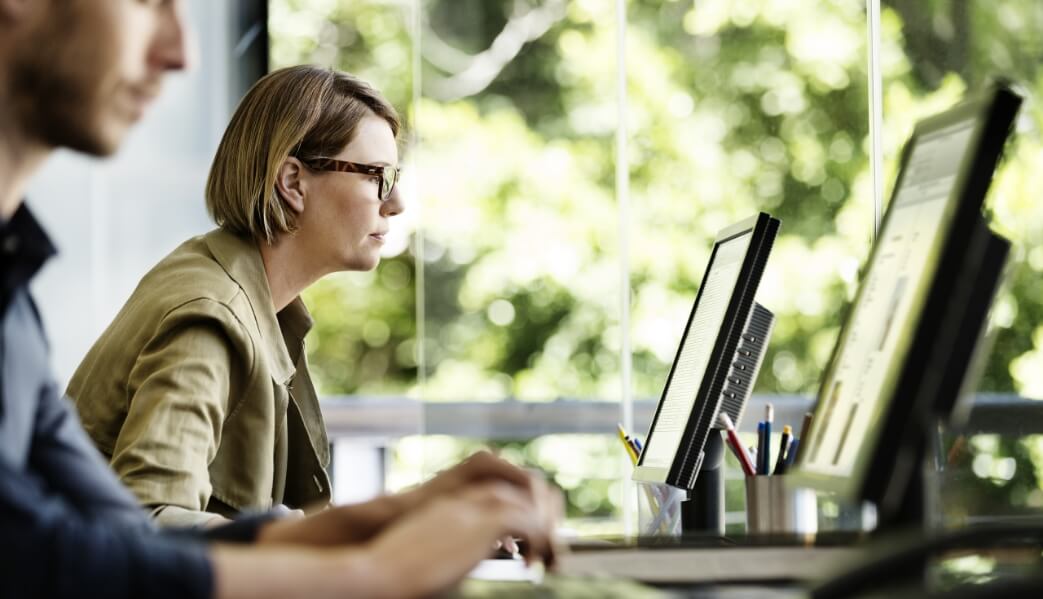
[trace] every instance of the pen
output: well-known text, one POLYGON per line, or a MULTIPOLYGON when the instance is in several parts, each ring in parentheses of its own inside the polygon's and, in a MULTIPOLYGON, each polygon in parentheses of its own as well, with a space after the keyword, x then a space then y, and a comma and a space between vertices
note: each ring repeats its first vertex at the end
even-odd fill
POLYGON ((758 428, 757 462, 757 467, 756 471, 758 475, 762 475, 767 474, 766 458, 767 454, 765 439, 766 422, 758 422, 758 428))
MULTIPOLYGON (((806 438, 810 433, 810 429, 812 422, 814 413, 810 412, 805 413, 801 429, 799 435, 796 439, 802 440, 806 438)), ((798 453, 793 460, 795 464, 796 458, 800 457, 798 453)), ((802 450, 802 447, 797 448, 802 450)))
POLYGON ((765 426, 764 455, 763 460, 764 474, 770 475, 772 466, 771 455, 771 449, 770 445, 774 418, 774 406, 770 402, 765 405, 765 426))
POLYGON ((640 460, 641 449, 634 436, 627 435, 626 439, 628 443, 634 451, 640 460))
POLYGON ((787 454, 786 465, 787 470, 795 464, 800 445, 800 438, 794 438, 791 442, 789 450, 787 454))
POLYGON ((810 425, 813 418, 813 412, 806 412, 803 419, 802 425, 797 438, 804 438, 808 434, 810 425))
POLYGON ((633 442, 633 439, 628 437, 628 441, 631 449, 633 453, 633 458, 635 466, 640 462, 640 458, 641 452, 633 442))
POLYGON ((785 425, 781 437, 779 451, 775 465, 774 472, 775 475, 780 475, 785 473, 786 465, 786 458, 787 452, 790 448, 792 436, 792 429, 790 425, 785 425))
POLYGON ((729 445, 736 456, 746 476, 756 476, 756 470, 753 462, 750 458, 740 441, 731 419, 726 412, 720 412, 718 420, 725 428, 729 445))

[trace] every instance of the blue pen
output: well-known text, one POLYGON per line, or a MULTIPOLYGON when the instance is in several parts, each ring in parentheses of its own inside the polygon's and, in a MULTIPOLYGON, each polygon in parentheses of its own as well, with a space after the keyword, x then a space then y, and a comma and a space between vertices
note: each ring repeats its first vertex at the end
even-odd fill
POLYGON ((635 436, 631 436, 631 438, 639 454, 641 453, 643 449, 643 445, 639 439, 635 436))
POLYGON ((772 463, 771 458, 771 447, 772 429, 774 417, 774 405, 770 402, 765 405, 765 432, 764 447, 765 451, 764 460, 764 474, 771 474, 772 463))
POLYGON ((787 469, 795 464, 797 452, 799 447, 800 439, 795 437, 791 442, 789 450, 787 454, 786 465, 787 469))
POLYGON ((765 475, 767 471, 765 457, 766 457, 765 428, 765 422, 758 422, 758 434, 757 457, 757 475, 765 475))

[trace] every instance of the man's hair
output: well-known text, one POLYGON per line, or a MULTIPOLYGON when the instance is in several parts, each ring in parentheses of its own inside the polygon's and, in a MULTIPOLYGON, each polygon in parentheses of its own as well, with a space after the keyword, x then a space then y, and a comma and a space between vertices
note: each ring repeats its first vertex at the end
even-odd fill
POLYGON ((369 84, 347 73, 306 65, 277 69, 255 83, 240 102, 220 142, 208 177, 205 194, 207 208, 214 221, 223 228, 237 234, 272 243, 281 235, 297 230, 296 214, 283 202, 275 187, 278 170, 287 157, 311 158, 332 156, 342 151, 354 138, 360 120, 372 113, 388 122, 394 136, 399 136, 400 120, 394 108, 369 84))

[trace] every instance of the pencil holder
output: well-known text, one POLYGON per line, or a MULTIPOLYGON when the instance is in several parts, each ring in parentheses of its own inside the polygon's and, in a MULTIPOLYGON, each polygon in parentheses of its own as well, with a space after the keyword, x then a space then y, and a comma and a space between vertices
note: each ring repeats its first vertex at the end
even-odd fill
POLYGON ((635 483, 638 499, 638 531, 641 536, 680 536, 682 528, 681 523, 681 502, 687 498, 687 491, 663 484, 635 483))
POLYGON ((747 534, 815 534, 818 528, 817 499, 813 490, 786 486, 785 476, 771 476, 759 475, 745 478, 747 534))

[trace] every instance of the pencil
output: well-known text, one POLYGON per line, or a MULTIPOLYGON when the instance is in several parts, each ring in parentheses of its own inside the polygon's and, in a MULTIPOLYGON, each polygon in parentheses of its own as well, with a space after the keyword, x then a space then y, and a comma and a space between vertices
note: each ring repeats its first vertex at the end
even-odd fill
POLYGON ((628 440, 628 437, 622 424, 617 424, 617 429, 618 435, 624 446, 633 464, 637 465, 639 457, 628 440))

